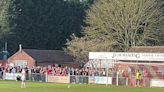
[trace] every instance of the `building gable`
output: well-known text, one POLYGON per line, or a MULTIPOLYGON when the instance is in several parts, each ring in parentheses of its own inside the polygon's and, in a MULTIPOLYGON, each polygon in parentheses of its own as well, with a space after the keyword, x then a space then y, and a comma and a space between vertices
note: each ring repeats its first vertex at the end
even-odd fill
POLYGON ((32 61, 36 61, 36 60, 32 58, 32 57, 25 52, 23 51, 19 51, 15 53, 15 54, 8 58, 8 62, 10 62, 12 60, 29 60, 30 59, 32 61))

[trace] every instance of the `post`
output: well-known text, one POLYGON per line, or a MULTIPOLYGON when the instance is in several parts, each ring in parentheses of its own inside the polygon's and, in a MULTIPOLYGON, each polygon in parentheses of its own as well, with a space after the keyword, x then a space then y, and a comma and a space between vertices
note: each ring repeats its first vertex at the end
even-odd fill
POLYGON ((118 74, 119 74, 117 70, 116 77, 116 86, 118 86, 118 74))
POLYGON ((108 84, 108 76, 109 68, 108 70, 109 66, 107 62, 107 66, 106 70, 107 68, 106 73, 107 80, 106 87, 108 84))
POLYGON ((126 77, 126 86, 128 86, 128 77, 126 77))
POLYGON ((48 82, 48 72, 46 72, 45 79, 46 77, 46 82, 48 82))
POLYGON ((69 68, 68 72, 68 76, 67 74, 69 81, 67 88, 70 88, 71 84, 71 77, 70 79, 71 75, 70 76, 71 69, 69 68))
POLYGON ((101 75, 100 76, 101 65, 101 60, 100 58, 100 62, 99 73, 99 78, 101 75))
POLYGON ((3 71, 3 80, 7 79, 6 78, 6 73, 4 69, 3 71))

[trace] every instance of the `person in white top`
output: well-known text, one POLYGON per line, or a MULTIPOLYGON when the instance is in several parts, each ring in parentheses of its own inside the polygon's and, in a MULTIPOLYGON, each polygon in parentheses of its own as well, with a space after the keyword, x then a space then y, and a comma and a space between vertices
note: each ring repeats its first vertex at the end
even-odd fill
POLYGON ((25 84, 26 77, 26 73, 25 69, 22 69, 21 76, 22 83, 21 84, 21 88, 26 88, 26 82, 25 84))

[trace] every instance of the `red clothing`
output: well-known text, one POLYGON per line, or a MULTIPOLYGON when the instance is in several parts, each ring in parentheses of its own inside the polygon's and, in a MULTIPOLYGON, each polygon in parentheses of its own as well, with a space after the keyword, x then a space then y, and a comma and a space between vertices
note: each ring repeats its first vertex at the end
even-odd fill
POLYGON ((52 74, 52 70, 50 69, 48 69, 47 74, 50 75, 52 74))

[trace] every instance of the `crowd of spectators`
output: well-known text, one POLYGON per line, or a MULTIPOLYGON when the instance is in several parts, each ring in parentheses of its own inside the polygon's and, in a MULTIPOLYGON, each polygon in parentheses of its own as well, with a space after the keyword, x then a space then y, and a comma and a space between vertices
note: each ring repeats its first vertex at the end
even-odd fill
POLYGON ((98 75, 105 76, 106 74, 105 69, 92 69, 87 67, 79 68, 68 67, 66 66, 53 65, 51 66, 44 66, 46 67, 41 66, 31 67, 33 68, 23 67, 18 66, 16 67, 8 66, 4 67, 0 66, 0 79, 2 79, 3 74, 6 73, 21 73, 22 69, 25 68, 27 76, 28 75, 32 75, 30 76, 37 75, 44 75, 48 74, 46 75, 62 76, 68 76, 68 75, 72 76, 76 75, 87 76, 94 76, 98 75))

